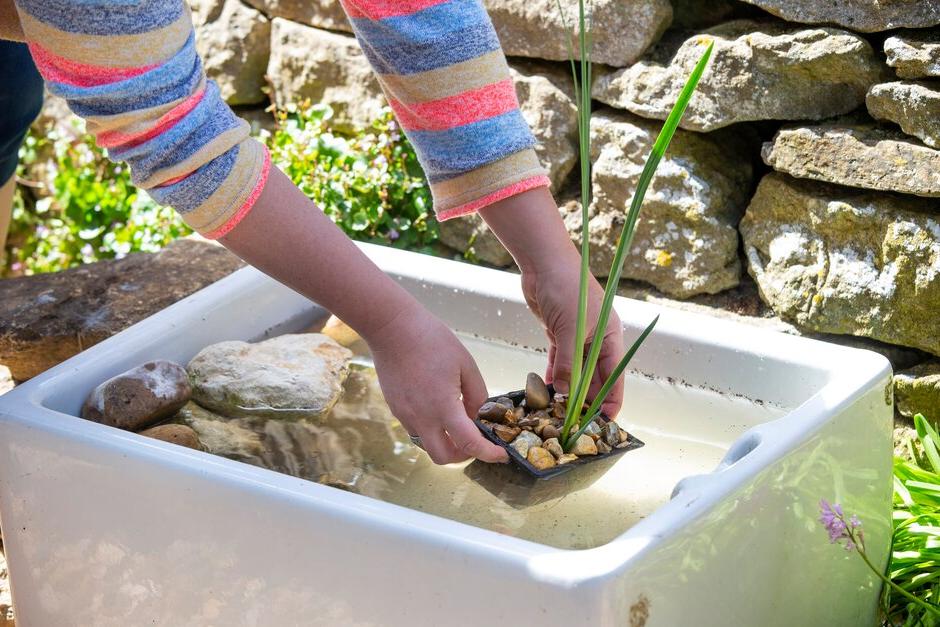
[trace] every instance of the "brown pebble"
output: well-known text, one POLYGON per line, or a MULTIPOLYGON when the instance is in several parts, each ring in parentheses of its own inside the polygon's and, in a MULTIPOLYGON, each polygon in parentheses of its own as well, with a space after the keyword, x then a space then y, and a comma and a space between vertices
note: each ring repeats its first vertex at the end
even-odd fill
POLYGON ((502 440, 508 443, 514 439, 523 431, 518 427, 500 424, 493 425, 493 432, 502 440))
POLYGON ((536 410, 545 409, 551 401, 548 389, 543 379, 536 373, 530 372, 527 376, 525 392, 526 406, 531 409, 536 410))
POLYGON ((482 420, 484 419, 495 422, 502 422, 507 411, 506 407, 496 402, 488 401, 481 406, 478 411, 477 417, 482 420))
POLYGON ((557 438, 561 436, 561 430, 553 424, 548 424, 543 427, 541 436, 546 439, 557 438))
POLYGON ((577 455, 571 454, 565 454, 557 459, 557 464, 562 465, 577 461, 579 459, 577 455))
POLYGON ((139 432, 140 435, 193 449, 200 450, 201 446, 197 433, 190 426, 175 424, 167 424, 153 427, 139 432))
POLYGON ((570 452, 573 454, 580 456, 589 455, 595 455, 599 452, 597 446, 592 438, 586 434, 582 434, 575 443, 570 452))
POLYGON ((524 418, 525 414, 524 408, 520 407, 516 407, 509 411, 512 415, 511 419, 507 414, 507 421, 512 421, 508 424, 515 424, 524 418))
POLYGON ((626 430, 620 429, 618 433, 618 435, 620 443, 624 443, 625 441, 626 443, 629 438, 629 434, 625 431, 626 430))
POLYGON ((556 457, 556 459, 564 455, 564 451, 560 443, 557 438, 551 438, 545 440, 542 446, 556 457))
POLYGON ((553 467, 557 464, 554 457, 547 449, 540 447, 530 447, 527 454, 527 461, 539 470, 545 470, 553 467))
POLYGON ((611 446, 606 443, 603 439, 598 439, 595 443, 599 454, 605 455, 611 452, 612 450, 611 446))
POLYGON ((170 418, 189 401, 192 391, 189 377, 185 368, 173 362, 162 360, 156 360, 123 373, 104 382, 94 389, 85 402, 82 409, 83 418, 110 426, 132 431, 138 431, 170 418))
POLYGON ((512 408, 514 405, 513 401, 507 397, 501 396, 496 399, 495 402, 508 408, 512 408))

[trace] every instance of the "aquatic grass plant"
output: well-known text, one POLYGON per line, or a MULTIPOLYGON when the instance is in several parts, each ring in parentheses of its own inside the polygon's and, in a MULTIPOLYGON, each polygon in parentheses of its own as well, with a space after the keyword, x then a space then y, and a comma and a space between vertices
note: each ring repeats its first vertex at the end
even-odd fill
POLYGON ((658 316, 644 330, 608 377, 586 411, 582 412, 602 348, 604 333, 612 310, 614 297, 622 274, 624 259, 635 232, 635 227, 646 192, 658 166, 674 134, 711 55, 713 42, 703 38, 706 48, 680 93, 655 142, 639 179, 618 243, 607 281, 594 335, 586 357, 584 353, 587 333, 587 311, 590 249, 588 228, 591 197, 591 148, 590 139, 592 63, 591 17, 583 0, 578 1, 578 61, 574 54, 574 34, 565 17, 560 0, 556 0, 566 34, 577 108, 581 186, 581 260, 578 311, 568 402, 560 440, 565 452, 569 450, 599 414, 600 407, 634 355, 656 325, 658 316), (576 424, 580 428, 573 432, 576 424))
POLYGON ((866 551, 862 522, 856 515, 848 516, 840 505, 820 500, 820 522, 829 534, 830 542, 844 547, 846 551, 855 552, 884 584, 881 603, 884 626, 933 627, 940 626, 940 435, 920 413, 914 420, 921 451, 917 450, 913 442, 908 442, 910 460, 898 457, 894 459, 894 491, 893 532, 890 560, 884 572, 875 567, 866 551))

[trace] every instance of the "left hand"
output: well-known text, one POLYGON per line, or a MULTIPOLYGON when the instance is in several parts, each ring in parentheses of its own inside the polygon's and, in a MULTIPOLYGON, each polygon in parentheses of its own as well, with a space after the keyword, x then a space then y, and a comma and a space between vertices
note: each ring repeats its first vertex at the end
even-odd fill
MULTIPOLYGON (((580 275, 580 255, 572 243, 553 198, 547 188, 538 188, 511 197, 480 210, 480 214, 513 256, 522 271, 522 288, 529 307, 542 322, 550 343, 546 381, 553 383, 559 392, 568 392, 577 322, 580 275)), ((591 401, 624 354, 622 323, 613 311, 603 332, 603 344, 587 397, 591 401)), ((592 276, 589 281, 587 322, 584 353, 586 359, 595 330, 603 295, 603 289, 592 276)), ((622 376, 611 390, 601 409, 613 419, 619 413, 623 398, 623 381, 622 376)))

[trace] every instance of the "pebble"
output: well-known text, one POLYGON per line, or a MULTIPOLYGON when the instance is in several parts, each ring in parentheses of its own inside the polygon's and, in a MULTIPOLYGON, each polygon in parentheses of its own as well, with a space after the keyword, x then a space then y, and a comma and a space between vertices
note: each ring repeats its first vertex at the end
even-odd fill
POLYGON ((592 438, 586 434, 582 434, 575 443, 570 452, 575 455, 579 456, 590 455, 595 455, 599 452, 597 446, 592 438))
POLYGON ((93 390, 85 402, 81 412, 83 418, 110 426, 128 430, 137 431, 171 417, 188 402, 192 394, 189 376, 185 368, 171 361, 157 360, 127 371, 106 381, 93 390))
POLYGON ((549 424, 544 426, 541 433, 541 436, 546 439, 558 438, 561 434, 561 429, 557 427, 553 424, 549 424))
POLYGON ((202 448, 199 438, 195 430, 188 426, 179 424, 168 424, 152 427, 139 432, 140 435, 197 450, 201 450, 202 448))
POLYGON ((577 455, 572 454, 568 453, 563 455, 557 459, 557 464, 562 465, 577 461, 579 459, 577 455))
POLYGON ((352 347, 362 340, 361 336, 344 322, 334 315, 331 315, 324 326, 320 333, 332 339, 342 346, 348 348, 352 347))
POLYGON ((529 431, 523 431, 512 441, 511 445, 523 458, 527 457, 529 449, 533 447, 540 447, 544 441, 535 434, 529 431))
POLYGON ((559 458, 564 455, 564 451, 558 439, 554 437, 545 440, 542 446, 551 453, 554 457, 559 458))
POLYGON ((596 420, 594 420, 587 426, 584 433, 590 436, 595 439, 601 435, 601 428, 598 424, 596 420))
POLYGON ((602 437, 595 442, 599 454, 604 455, 611 453, 612 449, 602 437))
POLYGON ((554 467, 556 464, 555 458, 547 449, 537 446, 529 448, 527 455, 527 461, 539 470, 545 470, 554 467))
POLYGON ((603 438, 607 445, 611 446, 615 446, 621 442, 620 434, 621 430, 615 421, 610 421, 605 423, 601 430, 603 438))
POLYGON ((539 410, 547 408, 551 400, 549 391, 543 379, 536 373, 530 372, 527 376, 525 392, 526 406, 533 410, 539 410))
POLYGON ((508 408, 514 408, 514 403, 510 398, 503 396, 496 398, 495 402, 508 408))
POLYGON ((489 420, 495 422, 505 422, 507 414, 511 414, 511 410, 508 410, 507 407, 497 402, 488 401, 482 405, 478 411, 477 417, 482 420, 489 420))
POLYGON ((519 435, 522 430, 518 427, 509 425, 495 424, 493 427, 493 432, 502 440, 507 443, 511 442, 519 435))

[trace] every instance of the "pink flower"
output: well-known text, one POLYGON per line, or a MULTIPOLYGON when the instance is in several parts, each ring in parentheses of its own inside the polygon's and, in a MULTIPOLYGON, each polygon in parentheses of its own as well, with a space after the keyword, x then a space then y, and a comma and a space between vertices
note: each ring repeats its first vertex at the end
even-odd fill
POLYGON ((831 543, 838 543, 845 540, 844 548, 848 551, 857 550, 864 551, 864 536, 861 528, 862 524, 858 516, 854 515, 846 522, 844 511, 839 504, 831 504, 824 499, 820 500, 820 522, 826 528, 831 543))

